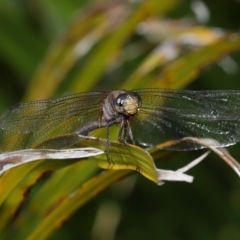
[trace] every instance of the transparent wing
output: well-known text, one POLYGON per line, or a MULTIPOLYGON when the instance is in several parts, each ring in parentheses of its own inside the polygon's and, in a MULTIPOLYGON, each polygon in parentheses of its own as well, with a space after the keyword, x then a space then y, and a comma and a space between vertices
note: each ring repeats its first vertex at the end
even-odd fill
MULTIPOLYGON (((76 94, 56 99, 42 100, 23 103, 14 106, 5 111, 0 118, 0 151, 9 151, 21 149, 34 146, 51 138, 58 137, 56 136, 71 134, 81 126, 93 120, 97 120, 101 111, 102 103, 106 96, 106 93, 102 92, 90 92, 84 93, 76 94)), ((62 138, 61 143, 57 140, 55 141, 58 145, 63 147, 64 145, 68 146, 70 142, 66 138, 62 138)))
MULTIPOLYGON (((142 105, 137 116, 132 119, 131 125, 134 139, 138 145, 145 146, 153 146, 168 141, 175 141, 186 137, 209 138, 217 140, 221 146, 225 146, 233 144, 240 141, 240 91, 198 91, 176 90, 154 89, 133 90, 140 95, 142 100, 142 105)), ((163 148, 174 150, 192 150, 202 148, 201 146, 189 141, 169 146, 163 148)))

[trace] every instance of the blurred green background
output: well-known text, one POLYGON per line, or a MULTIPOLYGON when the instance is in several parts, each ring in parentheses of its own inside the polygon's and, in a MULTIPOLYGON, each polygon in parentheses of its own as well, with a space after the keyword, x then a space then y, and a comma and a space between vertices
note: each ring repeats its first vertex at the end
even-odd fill
MULTIPOLYGON (((0 106, 1 112, 12 104, 25 100, 59 96, 87 90, 102 90, 106 91, 124 86, 131 89, 133 85, 125 81, 137 67, 156 46, 173 40, 176 35, 185 27, 199 25, 214 29, 214 33, 235 32, 239 31, 240 13, 240 2, 233 0, 205 1, 169 1, 172 5, 162 11, 165 20, 169 19, 176 20, 176 29, 171 31, 169 25, 160 33, 164 36, 143 37, 139 32, 128 36, 122 47, 114 48, 114 44, 104 42, 116 27, 122 24, 121 20, 128 11, 121 12, 121 7, 116 8, 115 22, 111 23, 102 21, 101 16, 94 18, 101 10, 119 2, 96 1, 54 0, 31 1, 1 0, 0 7, 0 106), (68 51, 81 35, 86 37, 80 46, 78 56, 68 55, 68 51), (105 60, 106 65, 99 70, 92 59, 101 65, 105 60), (109 50, 113 51, 106 61, 103 54, 109 50), (100 26, 93 31, 89 31, 92 26, 100 26), (94 60, 94 54, 102 51, 98 56, 94 60), (55 72, 50 71, 55 68, 55 72)), ((112 185, 70 216, 48 239, 92 239, 97 240, 126 239, 201 239, 236 240, 240 239, 240 181, 236 174, 219 158, 212 153, 208 158, 190 172, 195 178, 193 184, 181 183, 168 183, 162 186, 158 186, 136 173, 112 185)), ((186 88, 195 90, 216 89, 240 89, 240 52, 237 51, 204 68, 194 81, 183 84, 186 88)), ((190 152, 180 154, 167 161, 157 161, 158 168, 176 169, 198 156, 200 152, 190 152)), ((146 73, 146 79, 150 79, 160 75, 172 60, 146 73)), ((127 10, 137 8, 141 1, 121 1, 127 6, 127 10)), ((230 152, 240 162, 239 145, 228 148, 230 152)), ((189 45, 180 47, 179 58, 190 51, 194 51, 193 47, 189 45)), ((161 19, 157 11, 150 18, 161 19)), ((120 40, 120 34, 113 37, 112 42, 120 40)), ((144 79, 137 86, 142 87, 144 79)), ((112 14, 109 10, 105 15, 112 14)))

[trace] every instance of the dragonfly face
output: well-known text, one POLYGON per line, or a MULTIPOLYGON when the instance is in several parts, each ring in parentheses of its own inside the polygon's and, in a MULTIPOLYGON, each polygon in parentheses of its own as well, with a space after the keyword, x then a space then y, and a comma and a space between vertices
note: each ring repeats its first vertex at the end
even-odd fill
POLYGON ((76 138, 71 136, 78 134, 86 135, 96 128, 109 127, 116 124, 120 124, 119 139, 124 142, 132 140, 135 144, 144 147, 152 147, 158 144, 168 141, 174 143, 162 145, 163 149, 178 150, 192 150, 202 148, 200 145, 189 141, 182 142, 181 139, 188 138, 214 139, 221 147, 230 145, 240 141, 240 91, 194 91, 159 89, 137 89, 139 90, 127 91, 120 90, 109 92, 89 92, 76 94, 56 99, 43 100, 23 103, 9 109, 0 116, 0 151, 3 152, 37 147, 51 138, 51 148, 62 148, 73 145, 76 138))

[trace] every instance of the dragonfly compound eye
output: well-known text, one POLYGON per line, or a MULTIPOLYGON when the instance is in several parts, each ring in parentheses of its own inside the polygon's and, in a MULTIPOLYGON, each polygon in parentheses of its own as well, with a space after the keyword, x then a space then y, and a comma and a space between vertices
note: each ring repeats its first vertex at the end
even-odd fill
POLYGON ((124 103, 125 95, 127 94, 120 94, 116 99, 115 107, 118 113, 124 113, 124 103))

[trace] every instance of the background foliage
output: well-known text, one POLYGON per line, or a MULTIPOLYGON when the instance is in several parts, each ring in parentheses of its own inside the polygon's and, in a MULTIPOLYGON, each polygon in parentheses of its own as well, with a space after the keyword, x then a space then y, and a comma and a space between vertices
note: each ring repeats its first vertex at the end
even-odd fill
MULTIPOLYGON (((25 100, 46 98, 91 90, 107 90, 123 88, 129 89, 141 87, 160 87, 198 89, 240 89, 239 52, 239 36, 226 34, 238 30, 240 3, 232 0, 208 1, 141 1, 110 1, 76 1, 72 0, 30 1, 1 0, 0 5, 0 107, 2 111, 12 104, 25 100), (225 39, 218 39, 226 33, 225 39)), ((217 157, 212 154, 204 162, 190 172, 195 176, 194 184, 176 183, 168 183, 160 187, 139 175, 132 172, 130 177, 117 181, 131 172, 117 171, 101 172, 93 162, 70 162, 57 163, 50 161, 39 161, 11 170, 1 178, 0 186, 1 194, 0 230, 7 239, 43 239, 47 237, 51 239, 228 239, 240 239, 240 183, 235 173, 217 157), (46 169, 58 170, 53 174, 39 178, 46 169)), ((189 152, 176 155, 165 161, 156 154, 157 163, 160 168, 176 169, 199 155, 199 152, 189 152)), ((240 161, 239 147, 230 147, 229 151, 240 161)))

